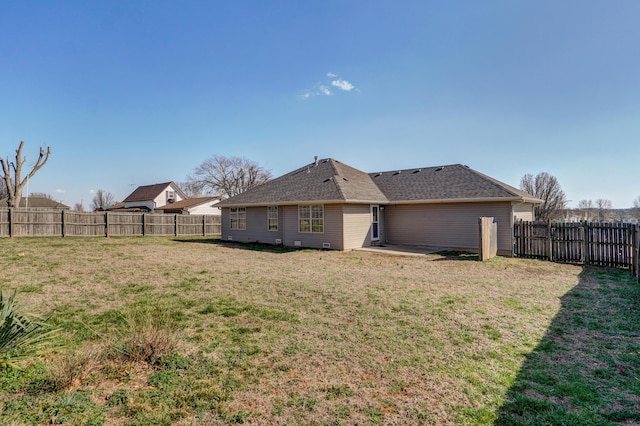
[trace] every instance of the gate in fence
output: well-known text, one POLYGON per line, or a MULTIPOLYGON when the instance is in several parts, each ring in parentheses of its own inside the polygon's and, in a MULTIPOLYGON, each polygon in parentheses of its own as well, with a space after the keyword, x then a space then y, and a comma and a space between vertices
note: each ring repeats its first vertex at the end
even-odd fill
POLYGON ((519 221, 514 224, 514 254, 519 257, 547 259, 553 261, 612 267, 627 268, 633 270, 634 276, 638 276, 638 261, 640 238, 640 227, 634 224, 618 223, 596 223, 590 222, 568 223, 534 222, 519 221))

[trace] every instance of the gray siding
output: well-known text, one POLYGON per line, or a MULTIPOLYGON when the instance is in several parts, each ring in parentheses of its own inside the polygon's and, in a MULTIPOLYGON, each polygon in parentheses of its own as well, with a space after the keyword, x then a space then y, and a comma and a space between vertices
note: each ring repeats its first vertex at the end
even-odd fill
POLYGON ((363 247, 367 247, 371 246, 371 209, 370 205, 357 205, 351 204, 343 206, 344 228, 344 250, 363 247))
POLYGON ((242 242, 255 242, 271 244, 276 244, 276 239, 282 240, 283 218, 282 207, 279 208, 279 215, 278 219, 279 223, 278 231, 269 231, 267 219, 267 207, 251 207, 246 209, 246 230, 230 230, 229 212, 229 208, 222 208, 222 240, 229 240, 229 236, 233 241, 242 242))
POLYGON ((344 250, 343 238, 342 213, 342 205, 338 204, 334 205, 324 205, 324 233, 302 233, 298 232, 298 206, 289 206, 283 207, 285 223, 284 228, 284 244, 288 246, 296 246, 295 242, 298 241, 301 247, 316 248, 323 248, 324 243, 330 244, 330 249, 344 250))
POLYGON ((385 229, 387 242, 393 244, 424 245, 444 247, 452 249, 462 249, 472 251, 478 251, 479 233, 478 218, 484 216, 496 218, 498 229, 498 251, 502 254, 512 254, 512 209, 510 203, 460 203, 462 204, 416 205, 385 206, 385 229))

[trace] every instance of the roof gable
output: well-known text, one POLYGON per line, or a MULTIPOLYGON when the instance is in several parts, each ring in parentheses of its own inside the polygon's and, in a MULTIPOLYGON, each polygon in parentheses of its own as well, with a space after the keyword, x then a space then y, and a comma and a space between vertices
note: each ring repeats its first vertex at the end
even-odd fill
POLYGON ((150 185, 140 186, 134 190, 131 194, 124 199, 123 202, 134 202, 154 200, 157 197, 168 187, 171 186, 174 191, 178 192, 181 196, 181 198, 188 198, 177 185, 173 182, 166 182, 150 185))

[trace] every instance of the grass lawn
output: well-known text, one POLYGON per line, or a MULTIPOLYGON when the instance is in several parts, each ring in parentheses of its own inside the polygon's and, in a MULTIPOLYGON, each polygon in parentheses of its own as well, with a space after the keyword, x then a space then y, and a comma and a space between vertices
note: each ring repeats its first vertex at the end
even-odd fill
POLYGON ((91 239, 31 238, 0 240, 0 287, 5 291, 16 289, 16 300, 23 311, 51 315, 50 322, 60 329, 57 347, 27 362, 21 370, 0 369, 0 424, 142 425, 259 424, 466 424, 531 425, 640 424, 640 287, 627 272, 502 257, 479 263, 474 255, 430 255, 422 257, 400 257, 375 253, 272 249, 264 247, 231 245, 210 239, 157 238, 91 239))

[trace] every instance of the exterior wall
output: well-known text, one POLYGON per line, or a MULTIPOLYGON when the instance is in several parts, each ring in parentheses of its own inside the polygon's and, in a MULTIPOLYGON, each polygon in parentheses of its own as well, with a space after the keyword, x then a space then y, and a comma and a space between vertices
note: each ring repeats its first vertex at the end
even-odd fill
POLYGON ((216 215, 220 216, 221 212, 219 208, 214 205, 219 202, 214 200, 214 201, 199 205, 193 207, 189 209, 189 214, 198 215, 216 215))
POLYGON ((285 206, 280 208, 279 215, 284 216, 284 235, 283 243, 287 246, 296 246, 312 248, 326 248, 323 244, 328 243, 331 249, 344 250, 342 212, 342 205, 338 204, 334 205, 324 205, 324 233, 302 233, 298 232, 298 206, 285 206), (299 241, 299 245, 295 244, 299 241))
POLYGON ((153 201, 155 204, 155 206, 151 208, 156 208, 161 207, 167 205, 167 192, 171 190, 174 191, 174 198, 175 202, 183 200, 176 188, 175 189, 172 185, 168 185, 153 201))
POLYGON ((422 245, 434 246, 473 251, 477 251, 479 242, 479 231, 478 218, 484 216, 496 218, 498 229, 498 253, 510 255, 512 251, 512 206, 508 203, 451 203, 453 204, 391 205, 385 207, 385 232, 387 242, 393 244, 422 245))
POLYGON ((270 244, 277 244, 276 239, 283 239, 282 234, 283 224, 282 211, 282 207, 279 208, 279 215, 278 220, 279 222, 278 231, 269 231, 267 219, 267 207, 248 207, 246 210, 246 230, 230 230, 230 223, 229 208, 222 208, 222 240, 229 240, 230 236, 232 241, 243 242, 256 242, 270 244))
POLYGON ((529 221, 533 221, 535 216, 534 213, 534 204, 513 204, 513 210, 514 218, 517 220, 529 221))
POLYGON ((356 248, 371 246, 371 205, 348 204, 343 206, 344 240, 343 249, 346 250, 356 248))

